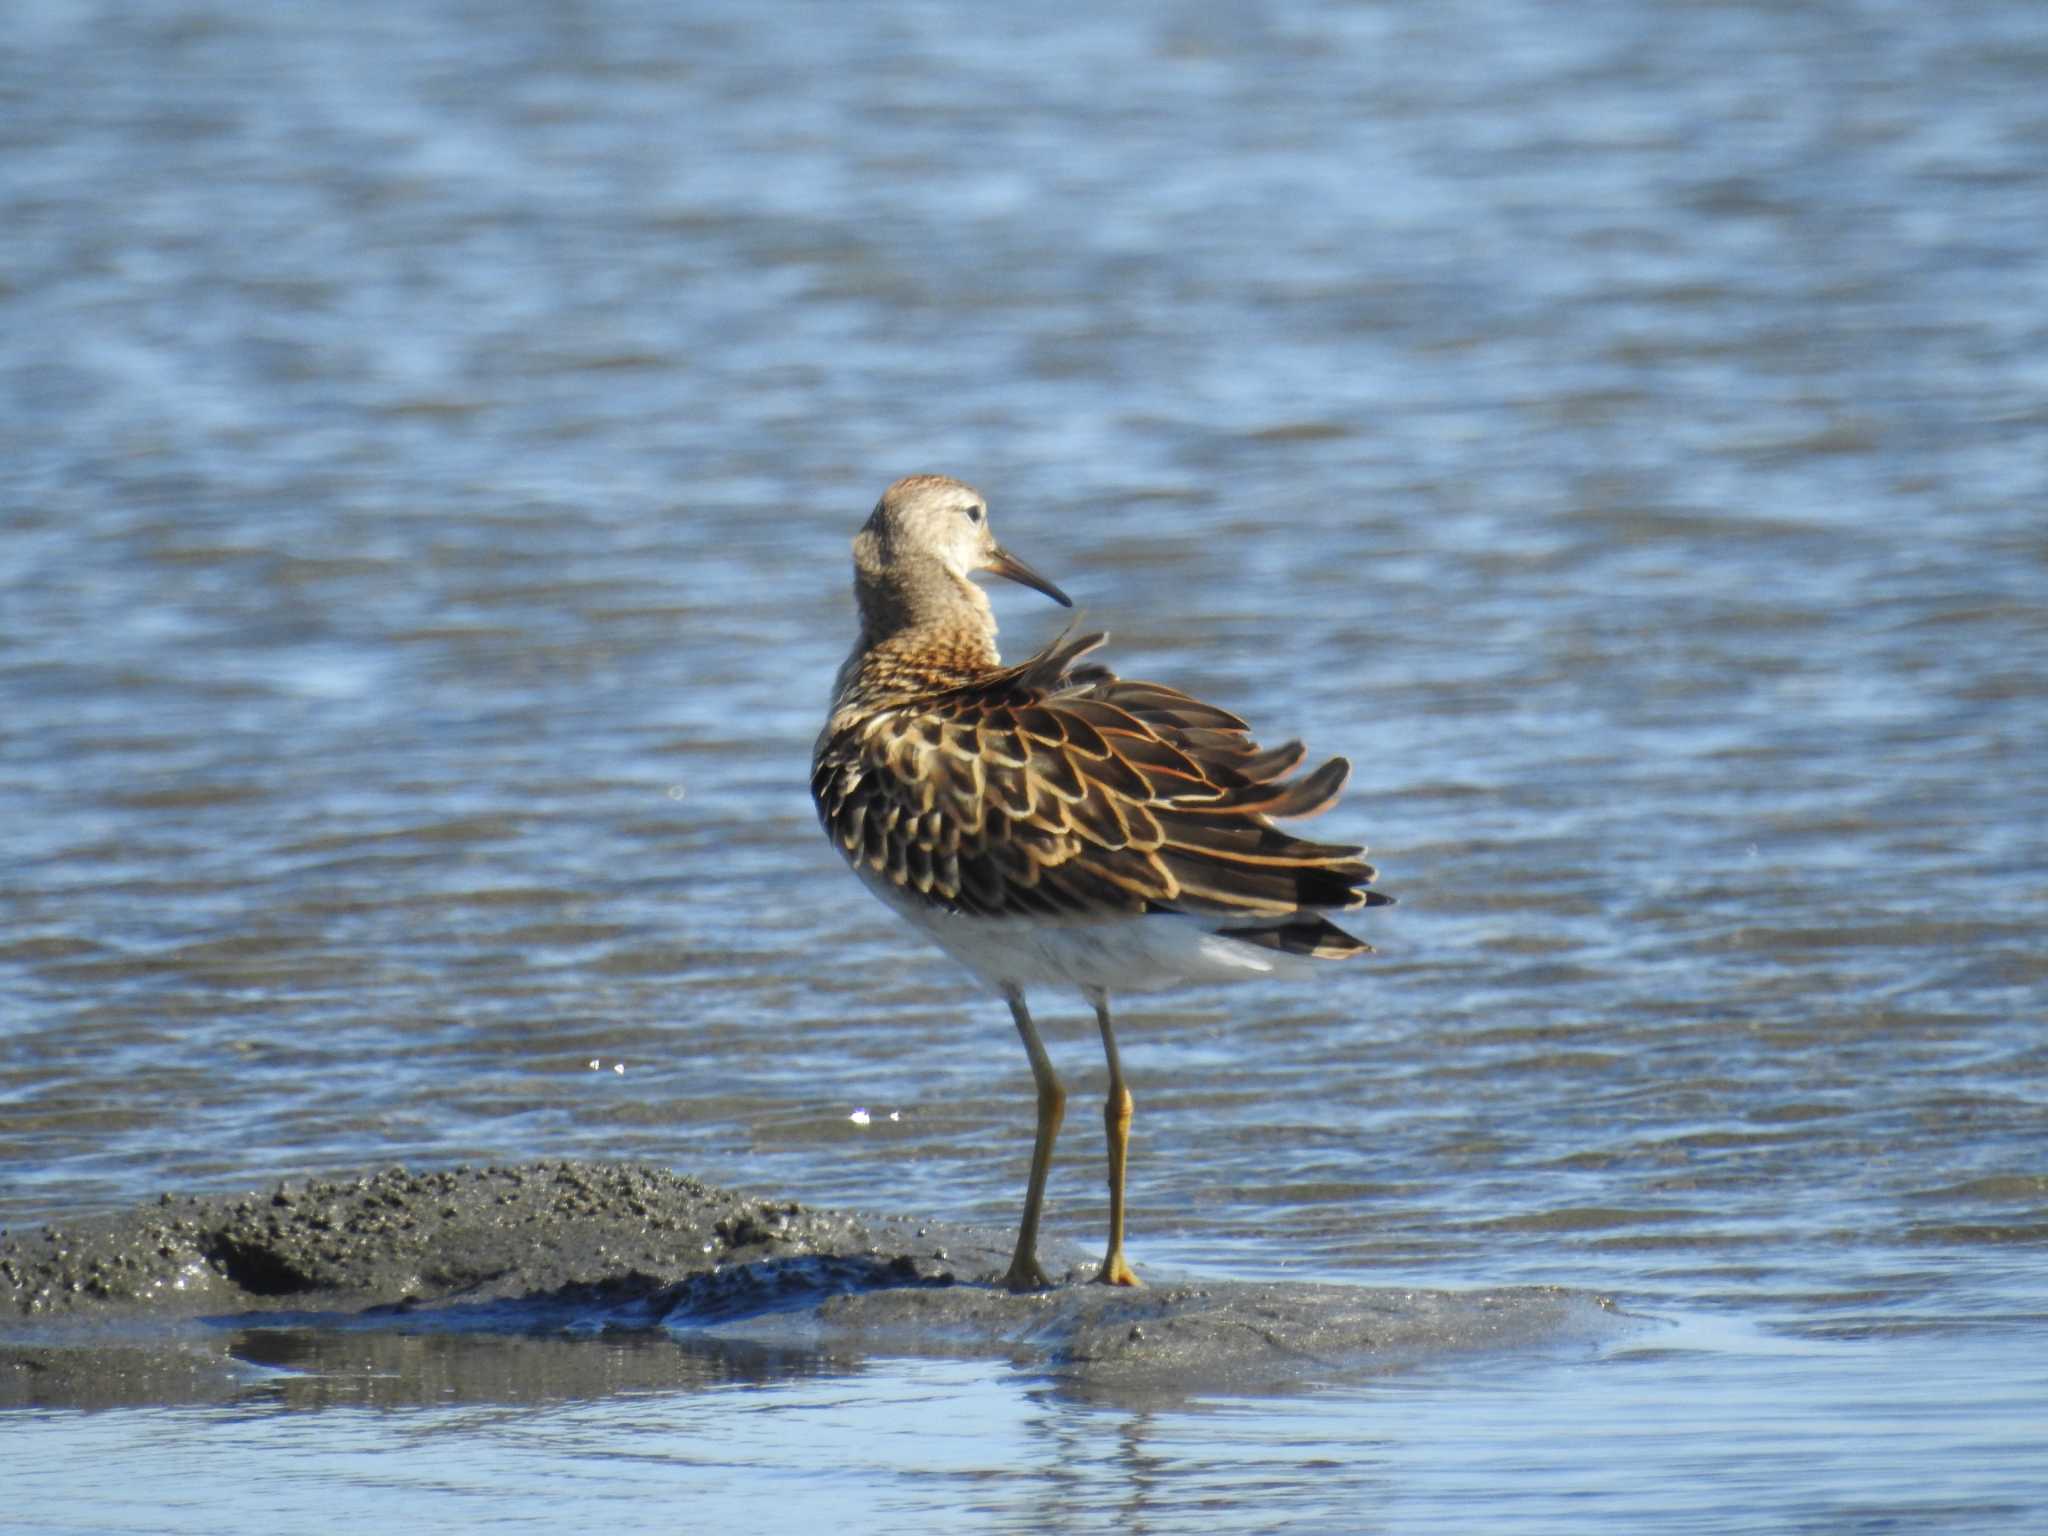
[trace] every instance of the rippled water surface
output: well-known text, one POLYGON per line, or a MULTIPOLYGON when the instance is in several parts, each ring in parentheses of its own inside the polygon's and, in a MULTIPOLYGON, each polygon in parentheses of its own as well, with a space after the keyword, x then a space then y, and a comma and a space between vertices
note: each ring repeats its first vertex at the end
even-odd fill
MULTIPOLYGON (((708 1498, 738 1528, 757 1499, 1009 1529, 2003 1529, 2048 1502, 2048 790, 2048 14, 2029 0, 1929 12, 1885 3, 1140 6, 1090 22, 902 3, 856 8, 163 5, 135 12, 27 0, 0 41, 0 1219, 15 1224, 321 1170, 563 1155, 646 1159, 801 1200, 1000 1223, 1014 1218, 1029 1137, 1029 1076, 1006 1018, 860 893, 815 829, 807 751, 852 625, 846 541, 889 478, 941 468, 987 489, 1000 535, 1115 633, 1113 659, 1354 759, 1351 795, 1318 830, 1370 842, 1399 906, 1368 919, 1379 953, 1326 983, 1131 999, 1122 1035, 1137 1097, 1132 1253, 1152 1273, 1464 1286, 1554 1281, 1611 1295, 1664 1329, 1588 1359, 1488 1362, 1282 1400, 1154 1410, 1075 1401, 985 1364, 929 1361, 544 1405, 134 1411, 13 1423, 34 1519, 74 1528, 330 1515, 673 1528, 673 1497, 708 1498), (78 1491, 114 1455, 139 1471, 121 1494, 78 1491)), ((1073 1114, 1052 1181, 1051 1234, 1093 1243, 1104 1218, 1095 1116, 1073 1114)), ((1037 1000, 1080 1109, 1101 1079, 1084 1008, 1037 1000)), ((994 596, 1013 652, 1064 618, 1021 588, 994 596)))

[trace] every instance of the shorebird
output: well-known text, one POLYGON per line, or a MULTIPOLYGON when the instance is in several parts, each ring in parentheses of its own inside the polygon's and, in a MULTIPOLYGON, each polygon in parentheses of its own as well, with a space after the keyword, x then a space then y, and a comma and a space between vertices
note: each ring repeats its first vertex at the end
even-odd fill
POLYGON ((1004 666, 995 644, 996 620, 974 574, 1000 574, 1071 608, 1069 597, 994 540, 984 496, 960 480, 924 473, 890 485, 852 544, 861 633, 837 678, 829 718, 814 747, 812 791, 824 829, 863 883, 1007 1002, 1028 1057, 1038 1100, 1026 1199, 1005 1286, 1016 1292, 1052 1285, 1035 1253, 1045 1184, 1066 1095, 1024 1001, 1027 985, 1075 985, 1094 1008, 1107 1061, 1109 1236, 1099 1282, 1138 1285, 1124 1252, 1124 1183, 1133 1103, 1121 1067, 1108 995, 1187 982, 1308 974, 1370 948, 1319 914, 1389 903, 1357 847, 1317 844, 1282 832, 1271 819, 1312 816, 1334 804, 1350 769, 1341 756, 1291 780, 1306 751, 1298 741, 1261 751, 1238 716, 1160 684, 1122 679, 1100 664, 1079 664, 1107 635, 1066 633, 1023 663, 1004 666))

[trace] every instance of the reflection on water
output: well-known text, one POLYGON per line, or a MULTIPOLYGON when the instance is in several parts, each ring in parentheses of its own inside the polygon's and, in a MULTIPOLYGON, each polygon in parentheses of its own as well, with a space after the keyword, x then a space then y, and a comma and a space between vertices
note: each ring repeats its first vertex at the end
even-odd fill
MULTIPOLYGON (((1908 1526, 1912 1529, 1996 1529, 2038 1508, 2039 1407, 2048 1371, 1987 1336, 1888 1344, 1796 1344, 1705 1326, 1600 1359, 1489 1363, 1481 1382, 1447 1370, 1257 1402, 1222 1400, 1163 1412, 1087 1406, 973 1362, 915 1359, 782 1371, 764 1384, 664 1341, 491 1342, 485 1347, 557 1350, 577 1390, 549 1389, 544 1366, 533 1399, 472 1403, 433 1361, 390 1362, 413 1380, 449 1388, 451 1403, 388 1394, 374 1375, 257 1383, 234 1405, 17 1421, 17 1495, 31 1508, 58 1508, 113 1457, 131 1474, 92 1503, 105 1525, 179 1532, 218 1528, 219 1511, 317 1526, 331 1510, 399 1508, 421 1529, 456 1529, 520 1490, 624 1531, 672 1529, 678 1504, 719 1528, 759 1529, 768 1499, 779 1522, 938 1515, 959 1526, 1132 1524, 1238 1533, 1304 1524, 1316 1529, 1469 1530, 1477 1508, 1490 1528, 1541 1531, 1908 1526), (1903 1370, 1925 1383, 1908 1403, 1895 1394, 1903 1370), (704 1371, 690 1391, 677 1393, 681 1370, 704 1371)), ((458 1355, 482 1341, 409 1340, 458 1355)))
MULTIPOLYGON (((1711 1466, 1725 1524, 1984 1521, 2041 1486, 1999 1416, 2039 1380, 1994 1340, 2042 1323, 2044 709, 2043 356, 2038 81, 2048 18, 2023 0, 1929 20, 1883 7, 1313 7, 1224 18, 1176 4, 1089 24, 889 6, 765 26, 753 11, 614 2, 476 21, 456 6, 164 6, 136 19, 30 3, 9 20, 0 129, 0 691, 0 1217, 12 1223, 319 1170, 549 1155, 648 1158, 803 1199, 1004 1223, 1022 1187, 1029 1081, 1005 1019, 857 897, 811 822, 805 755, 850 626, 844 545, 882 484, 912 468, 959 472, 989 490, 1004 538, 1112 629, 1118 668, 1192 688, 1358 764, 1329 835, 1368 839, 1401 906, 1375 917, 1380 956, 1327 987, 1188 994, 1127 1009, 1134 1092, 1133 1256, 1155 1272, 1594 1287, 1649 1310, 1828 1346, 1793 1358, 1721 1346, 1404 1392, 1158 1423, 1131 1473, 1097 1461, 1126 1429, 935 1362, 742 1395, 401 1416, 224 1411, 40 1423, 44 1465, 81 1469, 116 1435, 167 1465, 218 1448, 437 1449, 372 1483, 333 1469, 355 1510, 420 1477, 487 1519, 541 1476, 548 1432, 597 1457, 580 1495, 626 1500, 644 1475, 636 1425, 701 1421, 741 1499, 782 1456, 816 1454, 804 1498, 1041 1510, 1043 1490, 994 1452, 1045 1434, 1088 1510, 1139 1487, 1169 1529, 1220 1490, 1331 1525, 1354 1496, 1392 1526, 1442 1525, 1509 1480, 1536 1488, 1519 1529, 1707 1517, 1671 1490, 1711 1466), (788 1429, 809 1391, 843 1395, 845 1474, 788 1429), (1478 1462, 1410 1425, 1495 1424, 1478 1462), (1731 1476, 1760 1434, 1804 1457, 1788 1463, 1731 1476), (1620 1463, 1598 1446, 1662 1414, 1620 1463), (1926 1351, 1974 1360, 1964 1395, 1926 1351)), ((1100 1230, 1101 1171, 1083 1116, 1054 1168, 1052 1236, 1100 1230)), ((1042 1006, 1078 1093, 1096 1067, 1084 1010, 1042 1006)), ((1025 593, 996 595, 1013 651, 1055 622, 1025 593)), ((333 1507, 280 1469, 278 1510, 333 1507)))

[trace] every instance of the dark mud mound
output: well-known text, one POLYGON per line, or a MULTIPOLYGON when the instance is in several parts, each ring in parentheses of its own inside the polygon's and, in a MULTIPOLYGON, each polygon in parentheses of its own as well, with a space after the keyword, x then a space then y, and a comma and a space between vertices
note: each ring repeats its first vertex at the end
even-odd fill
POLYGON ((0 1303, 19 1316, 190 1316, 244 1311, 349 1309, 454 1298, 483 1301, 629 1284, 647 1291, 723 1264, 812 1253, 859 1253, 916 1243, 916 1228, 741 1196, 665 1170, 645 1166, 562 1163, 413 1173, 397 1168, 358 1179, 282 1183, 269 1193, 237 1197, 170 1197, 137 1210, 0 1237, 0 1303))
POLYGON ((1155 1396, 1276 1390, 1395 1369, 1451 1354, 1559 1346, 1613 1332, 1620 1324, 1604 1301, 1546 1287, 1466 1293, 1279 1284, 1159 1284, 1132 1292, 1082 1283, 1084 1264, 1053 1292, 1014 1297, 990 1283, 1006 1264, 1009 1233, 876 1219, 747 1197, 652 1167, 563 1163, 307 1182, 245 1197, 164 1197, 148 1208, 0 1237, 0 1287, 13 1321, 0 1323, 0 1406, 88 1406, 222 1400, 253 1392, 359 1402, 538 1401, 856 1369, 876 1356, 992 1356, 1045 1374, 1076 1393, 1155 1396))

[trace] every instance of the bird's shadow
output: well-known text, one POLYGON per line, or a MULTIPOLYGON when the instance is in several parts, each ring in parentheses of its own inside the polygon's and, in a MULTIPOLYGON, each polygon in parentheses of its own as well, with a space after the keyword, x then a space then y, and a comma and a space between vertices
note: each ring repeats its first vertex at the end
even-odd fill
POLYGON ((775 1315, 814 1309, 834 1298, 903 1289, 939 1289, 959 1283, 950 1272, 923 1267, 909 1258, 818 1254, 772 1258, 695 1273, 677 1282, 633 1270, 598 1282, 573 1284, 513 1297, 415 1299, 348 1310, 299 1309, 217 1314, 199 1319, 207 1326, 245 1331, 326 1329, 334 1331, 526 1335, 652 1332, 688 1333, 775 1315))

